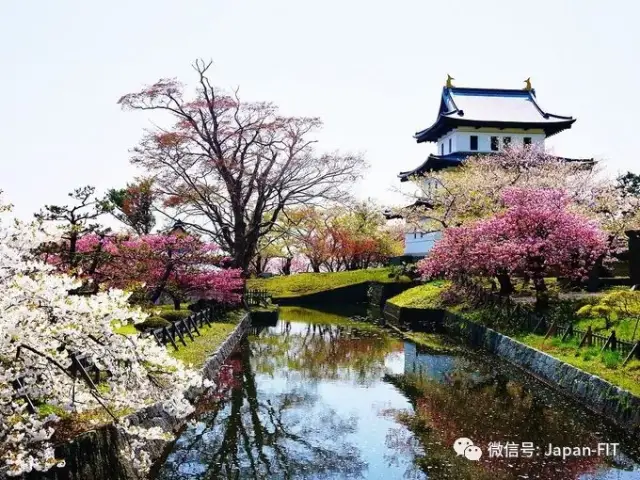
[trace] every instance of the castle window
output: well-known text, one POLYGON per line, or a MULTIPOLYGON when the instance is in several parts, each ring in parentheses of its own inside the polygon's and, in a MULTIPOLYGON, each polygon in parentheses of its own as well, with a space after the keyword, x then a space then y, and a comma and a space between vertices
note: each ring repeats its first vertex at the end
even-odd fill
POLYGON ((531 145, 532 143, 532 138, 530 137, 524 137, 523 142, 525 146, 531 145))
POLYGON ((505 148, 509 146, 511 143, 511 137, 503 137, 503 145, 505 148))
POLYGON ((470 136, 470 150, 473 151, 477 151, 478 149, 478 136, 474 135, 470 136))
POLYGON ((496 136, 492 136, 491 139, 491 150, 494 151, 498 151, 499 149, 499 144, 498 137, 496 136))
POLYGON ((444 142, 442 142, 440 146, 441 147, 440 150, 440 154, 443 155, 444 155, 444 142))
POLYGON ((450 137, 448 143, 449 143, 448 147, 449 149, 449 153, 453 152, 452 151, 452 140, 450 137))

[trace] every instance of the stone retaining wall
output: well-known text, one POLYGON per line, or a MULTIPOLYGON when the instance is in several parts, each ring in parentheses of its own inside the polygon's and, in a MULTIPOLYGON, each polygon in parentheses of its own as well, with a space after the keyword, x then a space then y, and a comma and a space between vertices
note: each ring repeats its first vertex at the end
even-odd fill
POLYGON ((471 345, 482 348, 524 369, 538 378, 572 397, 591 410, 606 417, 625 430, 635 433, 640 432, 640 398, 594 375, 588 373, 553 357, 484 326, 479 325, 453 314, 447 313, 445 323, 458 335, 471 345))
POLYGON ((440 309, 414 308, 398 306, 387 301, 382 313, 385 321, 398 327, 405 328, 416 331, 421 331, 430 332, 439 330, 442 325, 444 317, 444 311, 440 309))
POLYGON ((385 307, 387 300, 407 290, 421 284, 417 282, 391 282, 387 283, 375 282, 370 282, 368 290, 368 301, 370 305, 377 307, 381 310, 385 307))
MULTIPOLYGON (((65 468, 55 468, 45 473, 35 472, 18 478, 25 480, 138 480, 139 478, 133 468, 132 459, 121 456, 120 451, 126 444, 127 438, 113 425, 108 425, 98 429, 81 434, 69 442, 56 448, 56 456, 65 459, 66 464, 65 468)), ((247 313, 228 337, 208 359, 203 368, 203 375, 207 378, 214 379, 220 367, 235 349, 249 329, 251 324, 250 315, 247 313)), ((161 403, 156 403, 126 417, 132 425, 147 427, 161 426, 165 431, 179 432, 186 423, 186 419, 177 419, 167 414, 162 408, 161 403)), ((149 442, 147 449, 154 463, 164 459, 172 441, 154 440, 149 442)), ((195 401, 202 391, 193 390, 186 393, 189 399, 195 401)), ((17 477, 8 477, 0 470, 0 480, 9 480, 17 477)))

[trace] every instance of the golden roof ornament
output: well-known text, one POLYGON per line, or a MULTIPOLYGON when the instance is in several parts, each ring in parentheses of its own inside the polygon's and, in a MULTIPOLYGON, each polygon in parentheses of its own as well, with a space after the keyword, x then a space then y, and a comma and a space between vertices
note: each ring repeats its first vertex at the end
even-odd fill
POLYGON ((526 83, 524 90, 529 91, 533 90, 532 89, 531 81, 530 77, 523 81, 526 83))
POLYGON ((451 75, 447 74, 446 87, 447 88, 451 88, 453 87, 452 80, 456 80, 451 75))

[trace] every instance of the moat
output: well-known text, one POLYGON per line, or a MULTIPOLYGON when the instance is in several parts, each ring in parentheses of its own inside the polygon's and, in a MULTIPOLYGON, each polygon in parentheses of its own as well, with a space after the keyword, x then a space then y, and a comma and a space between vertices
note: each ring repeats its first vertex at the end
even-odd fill
POLYGON ((452 479, 456 480, 559 479, 599 480, 640 478, 640 443, 511 365, 487 355, 455 348, 443 351, 429 350, 394 336, 375 325, 351 322, 345 316, 289 306, 281 311, 280 320, 273 326, 257 327, 226 364, 218 393, 200 408, 196 417, 179 437, 156 478, 165 479, 452 479), (458 438, 470 439, 482 454, 477 461, 457 454, 453 447, 458 438), (546 454, 550 447, 580 447, 569 454, 546 454))

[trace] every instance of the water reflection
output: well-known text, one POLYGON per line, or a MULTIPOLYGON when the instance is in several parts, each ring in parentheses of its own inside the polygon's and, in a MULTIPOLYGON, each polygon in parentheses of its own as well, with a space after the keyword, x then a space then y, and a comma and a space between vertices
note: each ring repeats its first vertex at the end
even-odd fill
POLYGON ((372 325, 349 323, 344 316, 297 308, 286 309, 276 326, 261 326, 228 363, 220 378, 220 390, 201 406, 196 422, 180 436, 159 475, 160 479, 349 479, 477 479, 506 480, 522 478, 594 480, 639 478, 637 444, 603 424, 600 420, 514 368, 492 358, 469 354, 439 354, 399 340, 372 325), (544 449, 549 442, 561 446, 594 445, 600 442, 620 442, 622 452, 616 457, 551 458, 535 455, 531 458, 488 458, 487 447, 492 442, 530 442, 544 449), (459 437, 469 437, 486 452, 478 463, 456 456, 451 444, 459 437))
POLYGON ((341 325, 303 323, 287 321, 281 321, 277 328, 258 339, 252 339, 252 351, 255 357, 255 369, 260 373, 283 376, 290 380, 325 381, 331 380, 352 381, 362 384, 370 384, 379 380, 385 372, 385 357, 393 351, 402 352, 403 344, 376 328, 364 324, 356 327, 341 325))
MULTIPOLYGON (((395 417, 412 432, 424 449, 424 454, 414 455, 414 462, 433 479, 513 479, 517 478, 562 479, 640 479, 638 444, 616 432, 603 421, 514 368, 489 357, 439 355, 432 352, 422 352, 413 343, 405 343, 405 374, 386 377, 412 400, 413 409, 396 413, 395 417), (595 446, 601 442, 617 442, 623 444, 617 456, 592 456, 561 458, 544 456, 549 443, 559 446, 595 446), (471 462, 465 458, 457 456, 451 447, 456 439, 462 437, 471 438, 485 453, 479 462, 471 462), (510 443, 509 448, 501 448, 502 458, 487 458, 491 442, 510 443), (531 442, 535 448, 529 459, 529 452, 522 450, 522 442, 531 442)), ((397 432, 390 432, 391 440, 398 446, 398 454, 411 454, 401 448, 407 443, 396 439, 397 432)))
POLYGON ((345 436, 354 431, 357 426, 353 417, 337 415, 335 411, 320 404, 318 395, 303 385, 297 385, 285 391, 259 391, 250 361, 250 350, 246 345, 234 359, 240 367, 235 371, 236 383, 232 387, 229 401, 199 417, 197 423, 190 426, 177 442, 160 477, 166 479, 203 478, 328 478, 329 474, 339 474, 340 478, 359 478, 364 466, 356 446, 344 440, 345 436))
MULTIPOLYGON (((233 367, 234 382, 224 381, 230 387, 227 395, 217 392, 214 398, 226 398, 198 416, 197 422, 189 427, 176 443, 158 477, 164 479, 255 478, 278 479, 369 478, 368 470, 385 468, 384 455, 392 451, 384 445, 386 433, 396 422, 379 417, 378 412, 381 407, 407 408, 410 404, 395 388, 382 380, 385 373, 402 371, 402 342, 387 335, 382 331, 365 324, 353 326, 321 323, 327 319, 320 317, 319 323, 279 322, 276 327, 262 328, 259 336, 251 336, 241 349, 227 364, 233 367)), ((407 465, 399 464, 387 468, 387 478, 402 478, 402 471, 407 465)))

